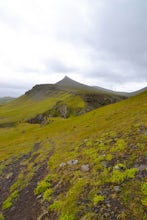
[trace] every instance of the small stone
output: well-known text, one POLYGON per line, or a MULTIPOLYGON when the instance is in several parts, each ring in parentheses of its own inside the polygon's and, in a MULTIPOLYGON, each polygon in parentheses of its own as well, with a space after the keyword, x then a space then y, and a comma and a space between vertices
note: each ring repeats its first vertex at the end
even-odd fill
POLYGON ((104 215, 104 218, 107 218, 108 219, 110 215, 109 213, 104 213, 103 217, 104 215))
POLYGON ((12 171, 10 174, 9 172, 6 176, 6 179, 10 179, 13 175, 12 171))
POLYGON ((102 154, 97 157, 100 158, 107 156, 106 155, 106 154, 102 154))
POLYGON ((115 168, 115 170, 121 170, 121 168, 117 165, 113 168, 115 168))
POLYGON ((81 166, 81 171, 86 172, 87 172, 91 169, 90 168, 89 164, 85 164, 81 166))
POLYGON ((84 139, 83 143, 84 142, 85 144, 88 140, 89 139, 84 139))
POLYGON ((17 208, 14 206, 13 206, 11 207, 11 211, 13 211, 17 208))
POLYGON ((133 150, 135 150, 139 148, 135 145, 133 146, 132 147, 133 150))
POLYGON ((114 190, 117 192, 121 192, 121 190, 120 186, 114 186, 114 190))
POLYGON ((103 167, 107 168, 107 162, 106 161, 102 161, 101 164, 103 167))
POLYGON ((66 164, 67 163, 63 162, 58 166, 63 167, 67 166, 66 165, 66 164))
POLYGON ((25 194, 29 194, 30 193, 28 189, 26 192, 25 190, 25 194))
POLYGON ((41 194, 37 196, 37 199, 39 199, 43 196, 41 194))
POLYGON ((103 195, 105 194, 104 191, 100 190, 100 194, 103 195))
POLYGON ((71 160, 70 160, 66 163, 69 165, 74 165, 78 164, 78 160, 73 159, 71 160))
POLYGON ((108 202, 106 205, 109 209, 111 206, 108 202))
POLYGON ((95 213, 99 213, 99 208, 95 207, 94 210, 95 213))
POLYGON ((139 171, 142 171, 146 169, 147 167, 145 164, 141 164, 141 165, 137 167, 139 171))
POLYGON ((40 220, 48 219, 48 211, 45 210, 37 219, 40 220))

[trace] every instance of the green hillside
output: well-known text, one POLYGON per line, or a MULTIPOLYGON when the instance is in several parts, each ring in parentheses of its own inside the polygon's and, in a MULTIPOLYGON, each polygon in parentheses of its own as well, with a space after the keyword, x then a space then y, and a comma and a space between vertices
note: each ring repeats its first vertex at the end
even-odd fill
POLYGON ((76 109, 80 108, 84 108, 84 102, 80 97, 75 95, 73 96, 72 97, 69 93, 61 92, 62 91, 59 92, 54 94, 50 97, 43 97, 42 99, 36 100, 31 97, 26 95, 22 96, 19 98, 8 104, 1 107, 0 110, 0 124, 13 122, 17 122, 25 121, 30 118, 36 116, 36 114, 42 113, 52 108, 58 101, 62 101, 74 110, 76 107, 76 109))
POLYGON ((0 106, 0 127, 10 127, 21 122, 33 121, 41 123, 45 121, 47 122, 50 117, 55 117, 60 116, 65 118, 82 114, 92 110, 99 107, 120 101, 126 97, 109 93, 103 92, 102 89, 95 89, 92 87, 74 81, 67 77, 55 84, 47 84, 37 85, 27 92, 22 96, 7 104, 0 106), (41 117, 43 120, 36 120, 36 118, 41 117))
POLYGON ((147 115, 147 91, 138 95, 120 102, 102 107, 78 116, 74 114, 67 118, 61 117, 50 117, 48 123, 42 124, 26 123, 26 120, 41 112, 44 112, 56 105, 59 99, 65 103, 73 109, 78 107, 83 109, 86 105, 81 96, 60 92, 53 95, 36 101, 31 98, 26 100, 26 95, 5 106, 0 108, 0 124, 12 122, 17 122, 15 126, 0 128, 0 190, 1 194, 0 199, 1 210, 0 219, 12 220, 23 219, 46 220, 44 219, 63 220, 95 220, 100 219, 143 220, 147 220, 147 115))

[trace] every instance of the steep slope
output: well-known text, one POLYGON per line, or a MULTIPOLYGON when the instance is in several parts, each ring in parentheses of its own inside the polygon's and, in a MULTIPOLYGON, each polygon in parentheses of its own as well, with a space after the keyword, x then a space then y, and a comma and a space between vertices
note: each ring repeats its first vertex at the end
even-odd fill
POLYGON ((65 120, 60 118, 47 125, 42 126, 25 123, 21 123, 13 128, 0 129, 1 134, 0 139, 0 170, 1 174, 0 179, 1 198, 0 196, 1 212, 1 219, 3 215, 6 220, 30 219, 34 220, 38 219, 69 220, 88 220, 107 219, 111 220, 118 219, 122 220, 127 219, 133 220, 146 219, 147 213, 147 162, 146 158, 147 154, 147 91, 136 96, 120 102, 103 107, 77 117, 71 117, 65 120))

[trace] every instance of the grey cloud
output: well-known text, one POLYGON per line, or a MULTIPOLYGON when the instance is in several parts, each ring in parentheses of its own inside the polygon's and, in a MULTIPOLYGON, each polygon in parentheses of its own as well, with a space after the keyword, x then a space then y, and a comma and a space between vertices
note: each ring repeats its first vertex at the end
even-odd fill
POLYGON ((77 69, 75 67, 69 66, 69 65, 62 62, 62 61, 55 59, 51 59, 53 60, 45 60, 44 63, 46 70, 47 74, 48 72, 63 73, 68 73, 73 72, 77 69))
MULTIPOLYGON (((131 0, 129 1, 125 0, 121 1, 113 0, 109 3, 105 0, 104 1, 105 6, 103 9, 103 13, 101 23, 96 23, 99 19, 99 15, 97 13, 96 6, 93 9, 94 14, 91 19, 92 19, 94 23, 93 28, 92 35, 89 35, 89 46, 92 47, 96 54, 98 54, 95 58, 98 60, 99 55, 99 51, 103 51, 109 56, 111 62, 112 55, 116 62, 122 62, 130 65, 134 71, 133 76, 141 78, 147 80, 147 74, 145 74, 145 70, 147 67, 147 27, 146 23, 147 19, 147 1, 143 0, 139 1, 135 0, 131 0)), ((131 74, 129 67, 128 70, 128 75, 127 79, 130 80, 129 74, 131 74)), ((122 65, 118 66, 121 70, 122 65)), ((120 78, 124 77, 120 74, 120 78)), ((119 69, 118 72, 119 75, 119 69)), ((107 71, 106 74, 107 77, 107 71)))
POLYGON ((77 35, 76 41, 71 37, 72 42, 76 43, 79 42, 79 45, 86 47, 90 50, 89 54, 89 58, 91 62, 92 69, 88 71, 85 69, 81 70, 83 75, 89 75, 89 77, 102 77, 106 80, 109 80, 117 82, 137 81, 147 81, 147 75, 146 71, 147 67, 147 27, 146 23, 147 19, 147 1, 143 0, 140 1, 136 0, 129 0, 131 1, 124 0, 116 1, 118 0, 113 0, 109 2, 105 0, 103 2, 104 6, 102 11, 101 20, 97 11, 97 1, 93 1, 93 6, 91 9, 91 15, 89 19, 91 26, 85 27, 79 32, 79 36, 76 31, 73 36, 77 35), (96 63, 101 63, 101 61, 106 63, 107 68, 102 68, 96 63), (115 63, 117 73, 113 71, 112 66, 108 63, 115 63))
POLYGON ((40 71, 36 68, 26 66, 22 66, 16 69, 17 72, 28 73, 28 74, 33 73, 39 73, 40 71))
POLYGON ((21 89, 25 89, 26 87, 27 86, 23 86, 21 83, 21 85, 16 82, 17 83, 13 82, 13 83, 8 82, 8 83, 3 82, 1 83, 0 84, 0 88, 3 89, 1 88, 12 89, 17 89, 15 90, 19 89, 17 90, 21 89))
MULTIPOLYGON (((77 67, 76 63, 72 65, 67 62, 63 57, 52 57, 52 53, 48 56, 53 58, 44 57, 39 61, 44 67, 44 69, 40 70, 36 68, 20 65, 16 71, 21 73, 32 73, 45 75, 48 74, 67 74, 72 73, 74 79, 74 74, 78 74, 83 78, 94 78, 96 82, 99 78, 103 80, 104 83, 108 84, 117 84, 133 82, 143 82, 147 83, 147 13, 147 0, 95 0, 91 1, 87 0, 83 1, 79 0, 79 4, 77 8, 75 7, 70 7, 70 0, 64 10, 61 14, 65 14, 64 19, 59 15, 52 30, 45 25, 42 29, 36 25, 25 23, 21 18, 19 18, 14 14, 10 14, 6 11, 0 10, 0 17, 2 21, 13 27, 20 28, 25 26, 27 31, 35 30, 36 36, 40 36, 40 45, 42 45, 43 40, 42 36, 46 35, 48 36, 53 35, 58 42, 67 43, 73 47, 81 57, 84 56, 85 61, 85 65, 83 64, 79 67, 77 67), (78 10, 78 7, 82 9, 85 5, 85 13, 80 13, 84 10, 78 10), (82 55, 81 51, 85 51, 82 55)), ((1 85, 2 88, 15 88, 10 83, 1 85)), ((14 82, 16 89, 23 88, 22 85, 19 86, 14 82)))

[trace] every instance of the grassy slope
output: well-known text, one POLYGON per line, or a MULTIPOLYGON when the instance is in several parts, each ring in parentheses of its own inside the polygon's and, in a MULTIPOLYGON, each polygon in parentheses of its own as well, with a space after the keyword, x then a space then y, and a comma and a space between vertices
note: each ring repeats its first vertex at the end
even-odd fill
MULTIPOLYGON (((33 154, 39 154, 33 162, 22 161, 27 164, 26 173, 21 171, 16 180, 15 184, 10 187, 10 197, 12 197, 12 192, 19 191, 28 184, 35 172, 41 162, 45 160, 46 156, 53 147, 54 153, 48 162, 49 170, 47 176, 38 186, 34 193, 43 195, 42 203, 47 203, 50 216, 56 213, 59 219, 104 219, 105 214, 107 219, 146 219, 146 213, 145 208, 147 204, 146 191, 146 176, 147 170, 140 171, 138 167, 145 164, 145 159, 147 155, 147 151, 146 147, 147 143, 147 91, 135 97, 95 110, 84 115, 67 119, 56 118, 51 124, 42 127, 38 125, 33 125, 21 123, 14 128, 0 129, 0 160, 2 161, 1 170, 5 169, 4 165, 10 163, 12 157, 20 158, 20 156, 33 150, 34 143, 40 142, 42 147, 33 154), (78 159, 78 164, 73 166, 65 165, 62 168, 58 165, 71 159, 78 159), (84 164, 88 164, 91 169, 87 172, 82 172, 80 167, 84 164), (115 170, 115 165, 123 167, 122 170, 115 170), (120 187, 120 192, 115 192, 115 186, 120 187), (34 163, 39 164, 35 169, 34 163), (24 178, 26 181, 22 184, 24 178)), ((11 111, 6 114, 12 119, 14 116, 11 111)), ((23 110, 23 114, 29 114, 30 110, 23 110)), ((30 105, 31 111, 38 111, 37 107, 33 110, 30 105)), ((20 118, 16 116, 15 120, 20 118)), ((45 106, 47 101, 44 101, 45 106)))
POLYGON ((83 100, 78 96, 73 96, 68 93, 63 92, 59 92, 57 93, 56 93, 50 97, 46 97, 43 99, 37 101, 25 95, 17 99, 12 102, 0 107, 0 123, 24 121, 32 117, 36 116, 36 114, 42 113, 48 110, 53 107, 56 103, 57 101, 62 100, 66 103, 67 103, 69 107, 76 108, 83 108, 85 104, 83 100), (77 106, 76 104, 77 102, 77 106))

